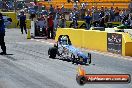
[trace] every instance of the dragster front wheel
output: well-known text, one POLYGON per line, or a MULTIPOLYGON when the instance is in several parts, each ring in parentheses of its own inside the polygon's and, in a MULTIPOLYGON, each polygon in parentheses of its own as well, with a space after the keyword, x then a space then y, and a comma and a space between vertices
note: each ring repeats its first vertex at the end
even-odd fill
POLYGON ((91 64, 91 53, 88 53, 88 63, 91 64))
POLYGON ((71 60, 73 64, 76 62, 76 59, 74 54, 72 52, 71 56, 71 60))

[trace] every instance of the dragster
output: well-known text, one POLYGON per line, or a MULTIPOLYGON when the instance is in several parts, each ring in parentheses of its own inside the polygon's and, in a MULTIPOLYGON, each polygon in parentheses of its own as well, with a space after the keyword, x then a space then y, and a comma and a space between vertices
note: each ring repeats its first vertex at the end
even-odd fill
POLYGON ((68 35, 60 35, 56 44, 54 44, 54 47, 50 47, 48 51, 49 58, 56 58, 56 56, 59 56, 60 59, 65 59, 69 60, 73 63, 82 64, 88 64, 86 63, 90 64, 91 62, 91 53, 88 53, 86 54, 81 51, 77 48, 74 47, 71 43, 70 39, 68 35))

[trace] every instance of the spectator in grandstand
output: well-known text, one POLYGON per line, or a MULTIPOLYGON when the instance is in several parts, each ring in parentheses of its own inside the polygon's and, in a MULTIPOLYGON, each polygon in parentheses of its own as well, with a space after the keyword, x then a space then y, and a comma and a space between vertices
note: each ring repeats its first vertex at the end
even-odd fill
POLYGON ((60 13, 60 9, 58 5, 55 10, 55 13, 60 13))
POLYGON ((59 19, 60 18, 60 14, 61 13, 57 12, 55 14, 55 19, 59 19))
POLYGON ((130 12, 131 13, 129 9, 126 9, 125 12, 127 16, 130 12))
POLYGON ((92 15, 92 11, 93 10, 89 9, 88 8, 87 13, 89 13, 91 17, 92 15))
POLYGON ((78 1, 74 1, 73 8, 76 8, 77 10, 78 6, 78 1))
POLYGON ((109 22, 109 15, 105 15, 104 17, 104 21, 105 23, 109 22))
POLYGON ((125 15, 127 16, 122 17, 121 22, 122 24, 127 25, 128 25, 128 21, 129 15, 125 15))
POLYGON ((102 17, 99 22, 99 26, 101 27, 105 27, 105 17, 102 17))
POLYGON ((69 15, 69 18, 72 22, 74 19, 74 18, 78 19, 79 11, 75 8, 73 8, 73 9, 69 15))
POLYGON ((74 15, 72 10, 69 15, 69 20, 72 21, 73 21, 73 17, 74 15))
POLYGON ((120 21, 120 15, 119 17, 120 9, 119 11, 118 7, 116 7, 114 12, 115 20, 116 21, 118 21, 116 22, 120 21))
POLYGON ((101 10, 99 14, 100 18, 104 17, 105 13, 104 14, 104 10, 101 10))
POLYGON ((99 18, 100 20, 99 11, 96 6, 94 10, 93 8, 92 14, 93 26, 95 27, 99 26, 99 18))
MULTIPOLYGON (((120 18, 123 19, 125 19, 123 18, 127 16, 125 9, 124 9, 122 10, 121 10, 120 14, 120 18)), ((122 20, 121 19, 121 21, 122 21, 122 20)))
POLYGON ((120 12, 120 16, 122 17, 126 15, 125 10, 126 9, 122 9, 120 12))
POLYGON ((49 11, 53 14, 54 13, 54 9, 52 5, 50 5, 50 7, 49 11))
POLYGON ((79 10, 76 8, 74 8, 73 13, 75 17, 76 15, 77 21, 79 18, 79 10))
POLYGON ((65 11, 64 4, 62 4, 61 11, 61 12, 63 15, 65 11))
POLYGON ((129 17, 128 19, 130 28, 132 28, 132 14, 130 12, 129 17))
POLYGON ((102 6, 100 10, 103 11, 104 11, 104 7, 102 6))
POLYGON ((93 7, 92 5, 91 11, 93 12, 95 9, 94 5, 93 7))
POLYGON ((105 13, 103 5, 99 11, 101 12, 99 14, 100 18, 104 17, 105 13))
POLYGON ((129 6, 128 7, 130 11, 131 14, 132 12, 132 0, 131 0, 129 6))
POLYGON ((110 21, 114 21, 115 18, 114 13, 114 9, 115 8, 111 7, 110 12, 110 21))
POLYGON ((110 13, 108 8, 106 6, 104 11, 105 13, 105 22, 108 22, 110 19, 110 13))
POLYGON ((132 28, 132 14, 131 13, 129 14, 125 17, 122 19, 122 25, 118 26, 118 28, 125 29, 127 28, 128 29, 132 28))

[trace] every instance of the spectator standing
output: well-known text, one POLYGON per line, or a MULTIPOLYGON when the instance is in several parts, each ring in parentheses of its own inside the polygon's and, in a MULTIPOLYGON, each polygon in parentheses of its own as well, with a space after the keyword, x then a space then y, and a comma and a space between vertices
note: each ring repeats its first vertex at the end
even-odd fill
POLYGON ((100 17, 100 18, 104 17, 105 14, 104 11, 101 10, 100 15, 99 13, 100 17))
POLYGON ((66 20, 64 16, 61 16, 60 25, 61 28, 65 28, 66 26, 66 20))
MULTIPOLYGON (((81 19, 84 19, 85 16, 86 9, 84 5, 82 5, 81 9, 80 9, 81 19)), ((84 3, 83 3, 84 4, 84 3)))
POLYGON ((53 17, 52 13, 50 13, 47 20, 48 24, 48 38, 49 38, 53 39, 54 37, 54 31, 53 27, 54 27, 53 17), (51 33, 51 37, 50 35, 51 33))
POLYGON ((74 14, 73 19, 73 27, 76 28, 78 27, 77 18, 74 14))
POLYGON ((101 27, 105 27, 105 17, 102 17, 99 22, 99 26, 101 27))
POLYGON ((90 26, 92 18, 90 15, 90 12, 88 13, 87 14, 84 18, 86 21, 86 28, 87 30, 90 29, 90 26))
POLYGON ((73 27, 76 28, 78 27, 78 21, 77 23, 78 19, 78 15, 79 13, 75 7, 73 13, 73 19, 72 17, 73 23, 73 27))
POLYGON ((77 19, 78 21, 79 17, 79 13, 80 13, 78 9, 76 8, 75 7, 73 13, 74 15, 77 19))
POLYGON ((24 11, 22 11, 20 15, 19 22, 20 20, 20 25, 22 35, 23 33, 23 29, 24 29, 26 34, 27 34, 26 23, 26 14, 25 16, 24 11))
POLYGON ((43 21, 44 23, 43 28, 43 32, 45 35, 46 37, 47 35, 47 27, 48 29, 47 20, 47 16, 45 15, 43 15, 43 21))
POLYGON ((104 17, 105 13, 104 8, 102 5, 100 12, 99 16, 100 14, 100 18, 104 17))
POLYGON ((60 17, 59 13, 56 13, 56 15, 54 21, 54 29, 56 30, 58 28, 59 24, 59 19, 60 17))
POLYGON ((72 21, 73 21, 73 15, 74 17, 73 10, 69 15, 69 20, 72 21))
POLYGON ((0 55, 6 55, 6 48, 4 40, 5 33, 5 29, 4 20, 1 12, 0 15, 0 45, 3 52, 0 53, 0 55))

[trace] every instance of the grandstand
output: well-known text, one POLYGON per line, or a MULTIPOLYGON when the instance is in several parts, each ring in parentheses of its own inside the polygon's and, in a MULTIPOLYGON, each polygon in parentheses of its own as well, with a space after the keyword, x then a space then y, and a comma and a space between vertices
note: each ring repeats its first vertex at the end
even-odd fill
MULTIPOLYGON (((97 6, 99 8, 103 6, 104 7, 110 8, 112 5, 115 9, 115 7, 122 8, 128 8, 128 4, 129 4, 131 0, 79 0, 78 5, 80 5, 82 3, 87 3, 87 7, 90 8, 93 6, 97 6)), ((63 3, 66 9, 67 8, 73 8, 73 6, 74 2, 72 1, 68 3, 68 0, 52 0, 50 1, 40 1, 37 3, 44 5, 48 7, 50 7, 51 3, 53 6, 54 7, 58 6, 61 7, 63 3)))

